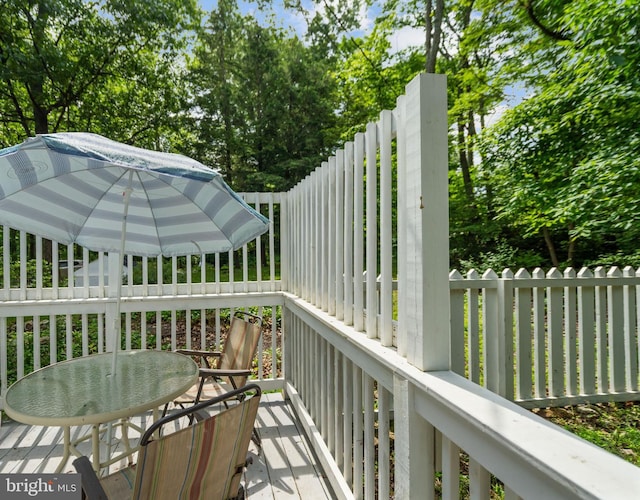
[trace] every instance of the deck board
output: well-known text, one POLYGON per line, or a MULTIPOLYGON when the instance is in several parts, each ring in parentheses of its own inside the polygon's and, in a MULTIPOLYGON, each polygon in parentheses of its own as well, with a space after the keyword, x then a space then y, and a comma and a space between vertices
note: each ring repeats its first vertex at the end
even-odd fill
POLYGON ((269 405, 259 417, 259 422, 263 429, 262 433, 266 438, 267 443, 271 444, 271 449, 265 449, 265 455, 270 457, 269 465, 271 477, 278 479, 272 482, 274 489, 278 487, 277 498, 326 498, 319 472, 313 460, 312 455, 305 441, 301 436, 289 407, 284 401, 280 400, 269 405), (276 456, 279 463, 277 468, 276 456))
MULTIPOLYGON (((263 394, 256 425, 262 441, 262 450, 252 442, 248 453, 253 462, 247 467, 244 484, 248 498, 253 500, 290 498, 295 499, 330 499, 334 497, 318 463, 308 445, 296 422, 291 409, 279 393, 263 394)), ((29 426, 5 420, 0 427, 0 473, 14 473, 53 472, 61 460, 63 435, 61 428, 53 427, 29 426)), ((89 432, 89 426, 72 429, 72 440, 89 432)), ((151 414, 146 414, 135 421, 143 428, 151 422, 151 414)), ((88 441, 78 446, 81 452, 89 456, 91 452, 91 445, 88 441)), ((124 459, 110 467, 110 473, 127 464, 124 459)), ((134 445, 139 434, 134 431, 129 434, 134 445)), ((70 460, 63 472, 74 472, 70 460)), ((119 446, 115 445, 113 451, 118 452, 119 446)), ((120 436, 117 430, 114 437, 120 436)))

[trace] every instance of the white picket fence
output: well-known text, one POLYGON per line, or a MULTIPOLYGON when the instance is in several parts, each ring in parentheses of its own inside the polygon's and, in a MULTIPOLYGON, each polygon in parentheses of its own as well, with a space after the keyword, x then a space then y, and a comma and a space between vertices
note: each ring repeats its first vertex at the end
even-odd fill
POLYGON ((546 272, 538 268, 531 273, 523 269, 516 272, 506 269, 499 276, 491 269, 480 275, 472 269, 464 277, 457 271, 450 272, 452 348, 451 352, 452 370, 525 407, 543 407, 602 401, 628 401, 640 399, 639 363, 640 331, 640 270, 598 267, 592 271, 586 268, 576 271, 570 267, 562 273, 555 268, 546 272))

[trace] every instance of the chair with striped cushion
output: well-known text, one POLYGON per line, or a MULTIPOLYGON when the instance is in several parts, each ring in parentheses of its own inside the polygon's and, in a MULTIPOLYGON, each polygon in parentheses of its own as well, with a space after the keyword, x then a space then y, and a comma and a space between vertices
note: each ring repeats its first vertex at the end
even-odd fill
POLYGON ((82 474, 82 488, 87 498, 94 499, 176 500, 183 499, 225 499, 242 497, 241 479, 261 395, 259 387, 254 384, 231 391, 223 396, 203 401, 191 407, 174 412, 151 425, 141 438, 137 464, 100 479, 95 474, 87 457, 82 457, 74 461, 75 469, 82 474), (171 433, 166 433, 166 426, 160 438, 158 431, 169 423, 196 412, 208 411, 212 405, 221 403, 230 398, 236 398, 241 394, 245 395, 243 401, 211 416, 171 433))

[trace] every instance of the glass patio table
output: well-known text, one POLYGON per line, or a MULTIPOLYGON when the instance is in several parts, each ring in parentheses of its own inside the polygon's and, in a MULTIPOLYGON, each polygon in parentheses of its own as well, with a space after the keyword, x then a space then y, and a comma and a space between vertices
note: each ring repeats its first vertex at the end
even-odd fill
POLYGON ((146 350, 122 351, 117 354, 116 374, 111 374, 113 353, 97 354, 57 363, 38 370, 15 382, 6 392, 4 409, 9 417, 26 424, 63 427, 64 433, 64 451, 62 460, 56 472, 60 472, 72 454, 80 456, 76 446, 81 441, 92 439, 93 466, 96 471, 136 451, 130 447, 127 433, 128 427, 138 428, 129 422, 126 418, 154 409, 154 418, 157 418, 157 409, 185 392, 198 380, 198 366, 190 357, 168 351, 146 350), (122 432, 125 451, 116 458, 108 456, 106 461, 100 462, 100 425, 119 420, 123 427, 122 432), (92 425, 91 434, 71 441, 70 426, 92 425))

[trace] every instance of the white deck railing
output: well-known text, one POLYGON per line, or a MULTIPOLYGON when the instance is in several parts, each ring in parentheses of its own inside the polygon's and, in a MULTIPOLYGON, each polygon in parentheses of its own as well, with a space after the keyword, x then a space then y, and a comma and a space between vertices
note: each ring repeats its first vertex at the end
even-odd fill
POLYGON ((591 498, 634 499, 640 489, 640 469, 571 434, 518 406, 450 371, 421 372, 396 352, 365 336, 301 299, 291 296, 285 300, 287 392, 339 496, 345 498, 451 499, 464 498, 489 499, 503 491, 505 499, 587 499, 591 498))
MULTIPOLYGON (((189 257, 155 258, 125 256, 123 297, 140 297, 153 296, 259 292, 280 291, 280 259, 282 255, 279 239, 281 234, 280 219, 282 193, 239 193, 245 201, 272 221, 268 232, 236 251, 223 254, 197 255, 189 257)), ((55 299, 76 299, 109 297, 108 277, 109 255, 102 252, 92 252, 77 245, 60 245, 56 242, 51 242, 51 255, 45 260, 45 241, 41 238, 4 226, 2 236, 2 256, 0 276, 0 301, 55 299), (51 284, 43 285, 44 276, 51 276, 51 284), (44 266, 50 266, 49 272, 43 273, 44 266), (12 261, 11 256, 17 254, 21 257, 12 261)))
MULTIPOLYGON (((259 348, 260 377, 267 388, 285 388, 339 496, 362 498, 457 498, 463 489, 474 498, 489 498, 491 484, 500 481, 506 498, 626 498, 640 491, 640 470, 546 422, 506 399, 515 399, 529 406, 577 401, 585 395, 609 399, 634 397, 637 386, 637 279, 629 270, 593 276, 527 275, 447 275, 446 112, 443 78, 423 75, 409 85, 396 110, 381 113, 380 118, 288 194, 245 194, 247 200, 275 222, 268 235, 232 254, 181 259, 133 259, 121 292, 124 348, 176 348, 181 343, 207 347, 219 342, 224 319, 232 308, 258 308, 271 320, 270 338, 259 348), (543 339, 549 344, 548 361, 542 362, 543 339), (393 276, 398 276, 396 306, 393 276), (192 335, 180 336, 181 326, 192 335)), ((53 283, 43 283, 44 241, 4 228, 0 296, 0 396, 11 379, 53 362, 106 349, 105 326, 115 314, 114 292, 104 283, 104 256, 53 244, 53 283), (85 272, 81 286, 67 286, 60 274, 61 261, 88 263, 96 258, 103 263, 94 286, 85 272), (20 253, 19 263, 10 261, 11 249, 20 253)))
MULTIPOLYGON (((244 200, 272 220, 269 232, 239 250, 222 255, 201 255, 190 257, 154 258, 128 257, 121 294, 122 348, 136 348, 219 347, 225 321, 236 308, 252 308, 265 317, 268 335, 260 342, 257 369, 267 388, 283 386, 277 380, 281 371, 280 309, 282 302, 279 258, 281 193, 244 193, 244 200)), ((4 394, 9 384, 33 370, 59 361, 106 350, 108 344, 106 325, 113 325, 116 312, 116 292, 108 286, 109 262, 118 262, 117 255, 91 252, 76 245, 62 245, 52 242, 50 259, 45 259, 45 240, 5 227, 2 234, 2 263, 0 297, 0 397, 4 394), (10 260, 17 253, 21 258, 10 260)))
MULTIPOLYGON (((590 328, 590 302, 609 309, 606 321, 598 315, 597 327, 611 330, 610 341, 619 346, 617 326, 635 325, 634 308, 622 304, 633 301, 635 282, 562 281, 553 273, 544 281, 495 279, 490 272, 484 278, 447 276, 448 253, 446 84, 439 75, 422 75, 411 83, 393 111, 383 111, 378 121, 370 124, 290 192, 286 199, 287 297, 284 303, 286 390, 340 496, 360 498, 455 498, 467 494, 472 498, 490 498, 492 485, 507 498, 633 498, 640 487, 640 469, 548 423, 502 396, 512 396, 515 378, 521 399, 545 395, 550 386, 550 397, 537 397, 542 404, 578 393, 572 383, 564 384, 585 369, 601 367, 638 347, 629 341, 629 351, 614 346, 607 361, 577 363, 566 358, 577 349, 572 332, 590 328), (550 343, 548 369, 559 371, 551 376, 537 374, 538 393, 528 394, 522 381, 536 373, 531 363, 526 364, 526 346, 533 335, 540 354, 542 337, 536 329, 550 343), (397 275, 397 322, 394 333, 393 275, 397 275), (470 377, 486 385, 490 391, 460 376, 469 364, 470 377), (578 323, 574 299, 586 313, 578 323), (607 307, 601 296, 604 289, 611 291, 607 307), (519 362, 515 377, 512 366, 514 358, 519 362), (463 353, 468 340, 469 356, 463 353), (461 473, 467 486, 461 488, 461 473)), ((613 367, 611 379, 633 372, 633 359, 629 372, 613 367)), ((614 384, 608 388, 633 390, 634 384, 614 384)), ((587 351, 586 333, 581 354, 587 351)))

